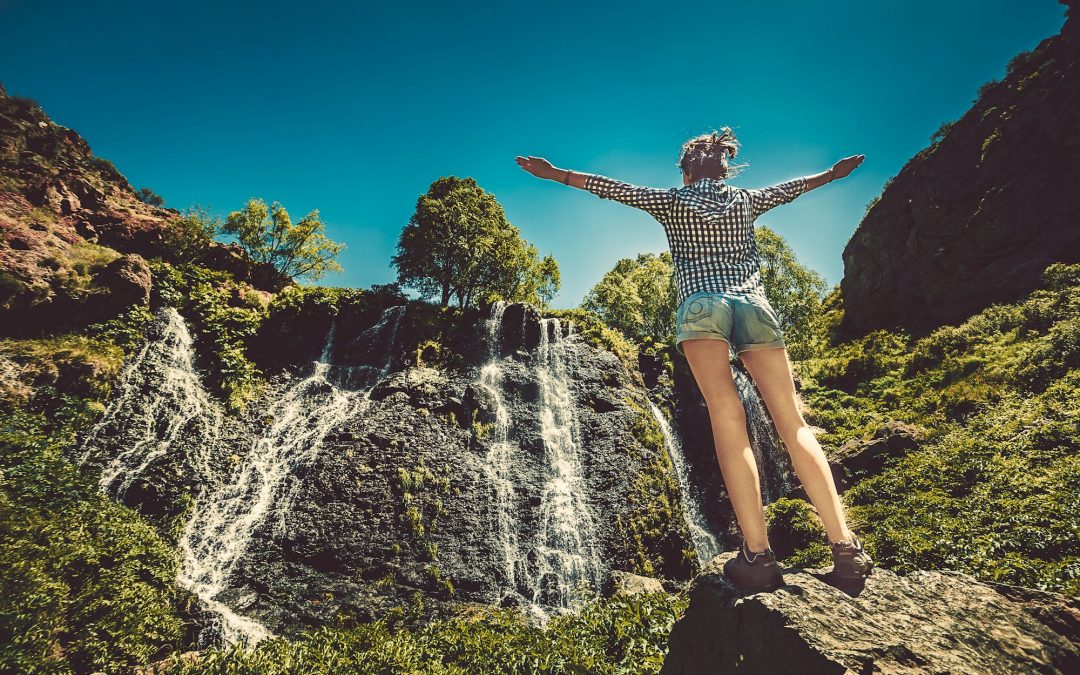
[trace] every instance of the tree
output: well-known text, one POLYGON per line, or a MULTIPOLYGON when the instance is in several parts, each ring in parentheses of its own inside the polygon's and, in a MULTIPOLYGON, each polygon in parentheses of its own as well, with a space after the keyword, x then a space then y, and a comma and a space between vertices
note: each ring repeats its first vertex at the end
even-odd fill
POLYGON ((486 192, 471 178, 443 177, 433 182, 426 193, 419 198, 414 213, 402 231, 393 262, 398 271, 398 281, 402 286, 415 289, 425 298, 437 297, 444 307, 454 299, 460 307, 468 307, 477 302, 500 300, 528 302, 543 306, 551 300, 560 287, 560 276, 557 263, 551 255, 540 259, 536 247, 521 238, 519 230, 508 222, 501 206, 491 194, 486 192))
MULTIPOLYGON (((650 253, 620 260, 585 297, 581 307, 595 312, 609 325, 640 343, 648 337, 660 342, 673 342, 677 297, 673 274, 674 270, 670 253, 665 252, 658 255, 650 253)), ((818 273, 798 262, 792 249, 780 235, 765 226, 757 225, 754 231, 762 267, 761 274, 767 298, 778 315, 789 353, 794 360, 810 356, 811 344, 811 322, 821 310, 826 283, 818 273)))
POLYGON ((165 205, 165 200, 151 189, 147 187, 143 187, 136 191, 136 197, 143 202, 155 206, 161 207, 165 205))
POLYGON ((604 275, 600 282, 589 291, 582 304, 583 308, 597 313, 609 326, 619 329, 628 337, 640 342, 649 337, 662 342, 671 342, 674 338, 674 327, 677 299, 672 258, 669 252, 659 254, 647 253, 619 260, 613 269, 604 275))
POLYGON ((198 206, 192 206, 179 217, 169 222, 163 237, 175 261, 183 263, 199 260, 207 251, 222 227, 220 218, 210 215, 206 209, 198 206))
POLYGON ((811 343, 811 322, 822 309, 822 299, 827 289, 827 285, 823 277, 815 271, 799 262, 789 244, 779 234, 765 226, 759 224, 754 228, 758 251, 762 266, 762 277, 768 299, 779 317, 790 356, 793 360, 810 357, 811 343))
POLYGON ((228 215, 222 230, 226 234, 234 235, 240 245, 255 262, 271 264, 280 273, 290 278, 305 277, 315 281, 328 271, 342 271, 335 259, 345 246, 326 237, 325 228, 318 215, 318 210, 314 210, 294 225, 285 209, 277 201, 268 207, 262 199, 251 199, 243 210, 233 212, 228 215))

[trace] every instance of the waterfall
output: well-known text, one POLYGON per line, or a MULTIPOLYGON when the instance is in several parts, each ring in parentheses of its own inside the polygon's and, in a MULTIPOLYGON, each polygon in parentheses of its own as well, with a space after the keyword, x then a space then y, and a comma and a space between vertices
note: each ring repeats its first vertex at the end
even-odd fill
MULTIPOLYGON (((559 319, 542 319, 539 323, 539 343, 527 366, 538 387, 538 421, 543 453, 536 468, 528 466, 532 456, 523 452, 510 436, 515 422, 504 393, 504 382, 511 357, 500 357, 501 330, 506 303, 494 303, 487 325, 490 347, 488 360, 480 369, 477 385, 488 394, 496 418, 484 467, 494 489, 494 532, 509 589, 503 589, 500 603, 516 593, 525 599, 527 613, 543 624, 556 611, 568 609, 573 591, 581 580, 597 587, 602 566, 596 543, 596 527, 585 497, 587 491, 582 472, 578 431, 567 363, 569 351, 559 319), (538 471, 541 485, 535 513, 530 513, 537 526, 531 540, 520 536, 525 518, 520 505, 536 502, 519 493, 519 486, 529 484, 517 476, 522 471, 538 471)), ((517 421, 536 424, 531 418, 517 421)))
POLYGON ((272 420, 268 429, 253 444, 229 478, 197 499, 180 541, 182 560, 179 581, 220 614, 222 637, 229 643, 241 641, 252 645, 273 634, 257 622, 238 615, 216 597, 228 587, 232 573, 247 550, 258 527, 276 512, 278 518, 275 529, 281 532, 297 486, 293 474, 298 467, 310 465, 317 456, 327 434, 364 409, 371 387, 389 371, 389 355, 405 306, 386 309, 377 325, 365 333, 377 346, 381 341, 385 359, 383 366, 377 369, 367 364, 352 367, 331 365, 335 330, 332 324, 319 360, 313 363, 313 373, 292 385, 273 402, 265 414, 272 420), (358 381, 364 386, 359 389, 345 389, 337 383, 358 381))
MULTIPOLYGON (((601 567, 599 553, 596 548, 596 527, 586 500, 587 488, 583 477, 576 415, 567 368, 568 350, 559 319, 541 319, 536 373, 540 388, 540 416, 544 455, 545 480, 540 503, 540 526, 536 543, 538 569, 533 600, 537 603, 564 608, 568 607, 570 595, 580 581, 587 581, 594 589, 598 586, 601 567)), ((572 322, 567 331, 572 334, 572 322)))
POLYGON ((122 501, 133 482, 144 475, 156 461, 173 459, 172 455, 186 453, 189 464, 198 471, 202 481, 213 480, 209 459, 223 422, 222 410, 205 389, 194 365, 195 357, 192 337, 181 315, 171 306, 160 312, 149 330, 151 336, 124 368, 118 384, 119 395, 111 402, 102 418, 82 442, 81 465, 108 455, 101 470, 99 483, 101 490, 122 501), (102 452, 106 447, 112 454, 102 452))
POLYGON ((668 453, 671 458, 679 485, 684 515, 700 563, 705 564, 721 552, 720 546, 716 538, 710 531, 700 507, 700 495, 692 488, 689 475, 689 468, 680 438, 672 430, 666 418, 658 407, 650 399, 649 404, 651 412, 660 426, 668 453))
POLYGON ((732 367, 733 375, 738 394, 744 405, 746 412, 748 435, 751 442, 751 447, 757 462, 764 504, 772 503, 790 491, 796 481, 789 457, 779 441, 772 421, 763 402, 758 393, 751 378, 740 369, 732 367))
POLYGON ((495 494, 494 513, 494 531, 509 588, 517 589, 526 576, 526 562, 520 548, 518 533, 520 527, 513 469, 516 461, 516 448, 509 440, 510 414, 503 397, 503 365, 498 355, 502 322, 506 307, 506 302, 498 301, 492 305, 491 315, 486 324, 489 342, 489 359, 481 368, 478 384, 489 395, 494 407, 495 421, 489 448, 485 458, 484 469, 494 489, 495 494))
POLYGON ((255 643, 272 634, 256 621, 239 615, 217 597, 228 588, 231 574, 245 554, 257 529, 275 515, 274 531, 281 532, 299 486, 294 471, 313 462, 329 432, 365 408, 371 388, 388 374, 404 305, 386 309, 375 326, 361 333, 351 342, 365 345, 360 364, 344 366, 332 364, 336 328, 332 325, 319 359, 313 363, 312 373, 292 384, 271 403, 265 415, 269 422, 225 480, 216 468, 221 462, 220 432, 225 419, 220 406, 207 392, 196 369, 192 337, 180 313, 166 307, 148 331, 147 341, 122 370, 119 392, 83 443, 82 463, 102 461, 100 489, 121 500, 134 482, 160 463, 180 459, 196 473, 201 490, 196 496, 179 544, 182 560, 177 579, 220 617, 221 636, 228 642, 255 643))

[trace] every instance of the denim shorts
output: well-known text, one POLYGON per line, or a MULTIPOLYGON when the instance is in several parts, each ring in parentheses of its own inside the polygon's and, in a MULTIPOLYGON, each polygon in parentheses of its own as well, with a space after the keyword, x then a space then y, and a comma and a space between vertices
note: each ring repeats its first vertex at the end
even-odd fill
POLYGON ((777 315, 767 300, 739 293, 701 291, 688 296, 680 305, 676 313, 676 349, 683 355, 682 341, 690 339, 714 339, 726 341, 736 353, 751 349, 786 346, 777 315))

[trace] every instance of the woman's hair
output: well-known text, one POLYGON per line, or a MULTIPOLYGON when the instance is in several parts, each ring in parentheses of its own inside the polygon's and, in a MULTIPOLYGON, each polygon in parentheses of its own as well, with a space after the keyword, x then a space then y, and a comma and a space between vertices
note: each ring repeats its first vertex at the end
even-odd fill
POLYGON ((733 165, 728 161, 737 155, 740 145, 731 128, 725 126, 719 131, 700 135, 689 140, 683 144, 678 162, 680 169, 691 176, 693 181, 706 177, 720 179, 728 178, 737 174, 739 169, 747 165, 733 165))

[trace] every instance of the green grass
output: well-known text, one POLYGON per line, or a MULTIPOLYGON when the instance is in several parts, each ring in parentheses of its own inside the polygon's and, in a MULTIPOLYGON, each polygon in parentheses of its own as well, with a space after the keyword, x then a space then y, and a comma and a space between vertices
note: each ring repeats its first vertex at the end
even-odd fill
POLYGON ((657 673, 667 652, 668 635, 676 619, 686 610, 686 599, 660 592, 608 599, 590 598, 578 614, 553 618, 545 628, 530 626, 517 610, 475 607, 474 612, 409 630, 384 620, 347 628, 322 628, 292 639, 266 640, 251 651, 238 647, 205 653, 198 664, 175 665, 165 671, 171 675, 234 673, 271 674, 282 673, 443 673, 448 674, 597 673, 657 673))
POLYGON ((889 418, 906 421, 924 427, 928 437, 920 449, 888 465, 884 471, 857 484, 844 495, 852 528, 863 533, 868 549, 883 565, 898 570, 946 568, 960 570, 981 578, 1077 595, 1080 591, 1080 508, 1075 497, 1080 486, 1080 403, 1080 265, 1053 264, 1045 270, 1043 286, 1020 303, 993 305, 957 326, 945 326, 917 340, 901 332, 876 331, 863 337, 823 349, 817 357, 795 364, 803 379, 808 422, 826 429, 819 437, 827 451, 850 439, 867 435, 889 418))

